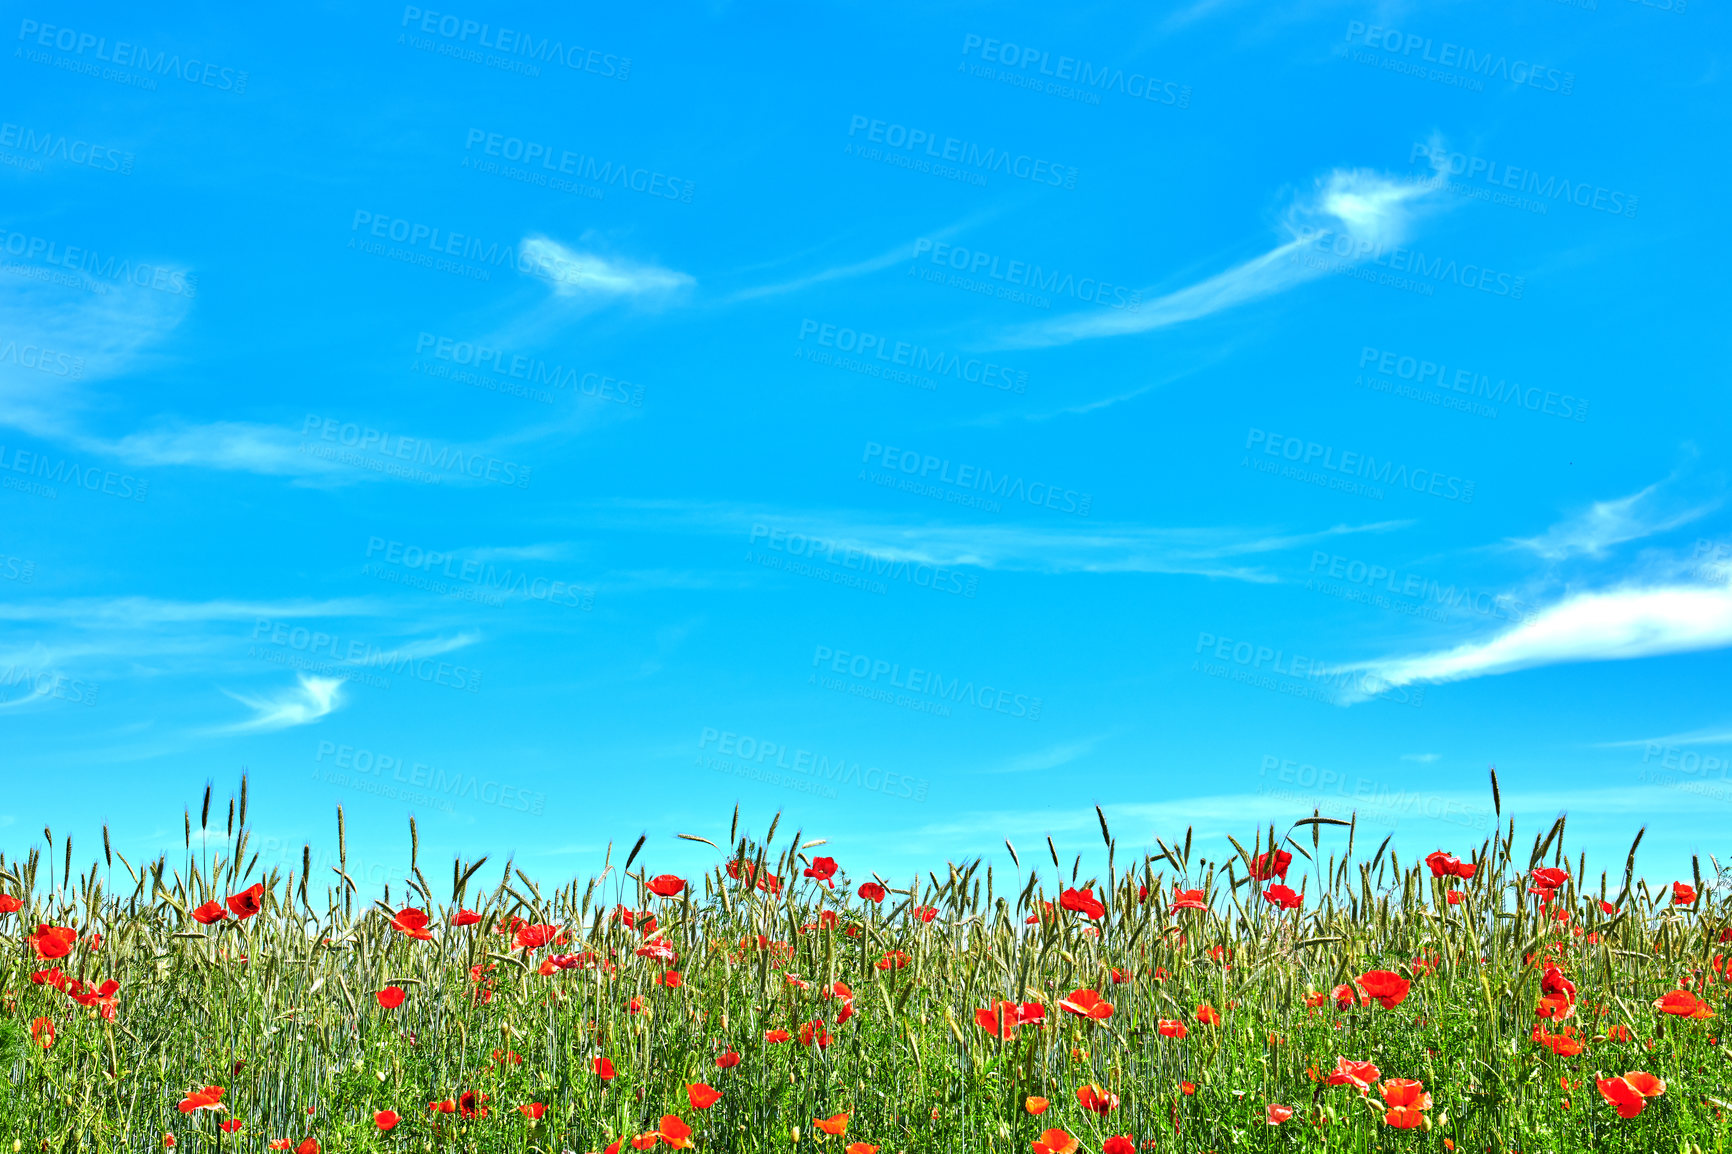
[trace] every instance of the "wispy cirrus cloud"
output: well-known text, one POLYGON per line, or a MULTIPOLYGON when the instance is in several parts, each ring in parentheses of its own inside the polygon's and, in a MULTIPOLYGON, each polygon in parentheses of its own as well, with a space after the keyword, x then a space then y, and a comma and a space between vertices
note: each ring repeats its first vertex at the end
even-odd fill
POLYGON ((81 448, 108 455, 138 467, 195 467, 215 470, 320 479, 334 482, 359 481, 369 474, 366 470, 347 469, 302 451, 304 442, 291 428, 246 422, 222 421, 200 424, 183 424, 140 431, 111 439, 81 435, 71 439, 81 448))
MULTIPOLYGON (((194 297, 80 276, 80 284, 0 277, 0 330, 77 358, 78 372, 59 375, 0 365, 0 424, 41 439, 139 468, 190 468, 292 478, 300 485, 341 486, 394 479, 394 474, 335 461, 308 451, 303 431, 292 426, 233 419, 201 420, 196 417, 156 416, 131 432, 111 433, 121 403, 96 388, 101 382, 175 363, 169 341, 195 305, 194 297)), ((525 238, 521 252, 535 276, 552 286, 554 300, 599 304, 617 300, 655 306, 676 298, 697 283, 688 274, 654 264, 598 255, 540 235, 525 238)), ((563 418, 475 443, 450 442, 440 447, 463 455, 504 453, 506 445, 561 436, 595 421, 597 406, 579 405, 563 418)), ((544 327, 551 330, 569 322, 570 304, 551 310, 544 327)), ((422 429, 391 429, 391 434, 430 444, 422 429)), ((448 471, 447 484, 470 483, 459 471, 448 471)))
POLYGON ((243 621, 263 618, 280 619, 381 616, 391 611, 391 602, 365 598, 262 600, 222 599, 198 601, 184 601, 138 596, 0 602, 0 621, 63 623, 82 628, 111 627, 142 629, 153 627, 178 627, 193 623, 243 621))
MULTIPOLYGON (((838 265, 783 281, 743 289, 724 297, 721 303, 728 304, 806 290, 815 286, 870 274, 904 261, 914 259, 916 242, 911 240, 899 243, 870 258, 838 265)), ((927 234, 926 239, 942 240, 963 232, 995 214, 996 210, 987 210, 927 234)))
MULTIPOLYGON (((1372 660, 1340 667, 1365 674, 1348 696, 1359 701, 1389 687, 1421 682, 1439 683, 1506 674, 1542 666, 1625 660, 1732 647, 1732 571, 1700 566, 1690 569, 1679 557, 1648 549, 1610 581, 1596 581, 1597 588, 1583 588, 1579 579, 1565 585, 1566 595, 1504 632, 1443 649, 1372 660)), ((1678 473, 1623 497, 1593 502, 1534 536, 1508 539, 1505 544, 1539 557, 1557 571, 1548 580, 1570 580, 1570 569, 1611 558, 1620 546, 1663 534, 1699 519, 1717 507, 1718 501, 1688 501, 1673 491, 1678 473)))
POLYGON ((549 282, 559 297, 595 300, 628 299, 639 301, 664 299, 693 287, 697 282, 688 274, 652 264, 631 262, 569 247, 546 236, 530 236, 523 240, 521 250, 524 260, 532 263, 537 270, 536 275, 549 282))
POLYGON ((795 534, 838 550, 862 549, 884 558, 937 565, 1034 572, 1157 573, 1188 574, 1274 584, 1281 579, 1252 562, 1258 557, 1311 546, 1333 538, 1391 531, 1407 526, 1406 520, 1353 525, 1341 524, 1315 531, 1287 531, 1254 527, 1164 527, 1105 523, 1074 529, 1013 525, 963 525, 935 522, 920 524, 837 510, 797 511, 681 501, 620 501, 613 507, 630 513, 631 522, 747 538, 758 528, 795 534))
POLYGON ((1046 771, 1068 765, 1092 753, 1110 735, 1098 734, 1076 740, 1061 742, 1014 756, 1000 764, 986 768, 981 772, 989 774, 1017 774, 1046 771))
POLYGON ((248 720, 219 728, 213 732, 234 734, 272 731, 314 723, 340 707, 342 679, 298 674, 298 686, 270 696, 245 695, 223 689, 226 695, 254 710, 254 716, 248 720))
POLYGON ((1349 241, 1349 260, 1360 260, 1402 242, 1410 233, 1418 206, 1436 190, 1435 182, 1398 179, 1365 169, 1336 169, 1318 180, 1312 195, 1292 205, 1282 224, 1288 238, 1262 254, 1188 286, 1161 294, 1147 289, 1145 302, 1136 311, 1118 310, 1057 318, 1018 330, 999 342, 1003 347, 1034 348, 1068 344, 1082 340, 1143 333, 1186 323, 1284 292, 1329 273, 1328 266, 1300 260, 1301 250, 1324 229, 1349 241))
POLYGON ((833 267, 785 281, 741 290, 725 298, 725 304, 801 291, 817 285, 873 273, 903 261, 912 259, 915 244, 911 241, 899 244, 873 257, 860 261, 833 267))
POLYGON ((1719 502, 1688 505, 1667 491, 1669 478, 1625 496, 1596 502, 1531 538, 1512 538, 1511 543, 1548 560, 1561 561, 1576 557, 1601 558, 1618 545, 1666 532, 1694 521, 1712 511, 1719 502))
POLYGON ((1654 745, 1665 746, 1709 745, 1732 744, 1732 724, 1723 724, 1689 731, 1616 741, 1593 743, 1598 748, 1630 748, 1654 745))
POLYGON ((1462 644, 1448 649, 1367 662, 1344 667, 1365 672, 1368 691, 1418 682, 1444 682, 1511 673, 1540 666, 1631 659, 1732 647, 1732 583, 1715 586, 1677 585, 1653 586, 1635 585, 1573 595, 1542 611, 1528 621, 1490 639, 1462 644))

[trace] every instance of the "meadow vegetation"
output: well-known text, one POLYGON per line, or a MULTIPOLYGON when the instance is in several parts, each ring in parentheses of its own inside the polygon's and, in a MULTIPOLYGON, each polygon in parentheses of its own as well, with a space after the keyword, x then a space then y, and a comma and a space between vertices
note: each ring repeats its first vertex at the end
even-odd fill
POLYGON ((17 1151, 620 1151, 631 1150, 890 1152, 1399 1151, 1521 1152, 1726 1150, 1732 1053, 1720 1038, 1732 940, 1732 905, 1697 861, 1686 878, 1651 887, 1635 869, 1641 835, 1609 874, 1566 856, 1564 819, 1520 843, 1512 821, 1479 845, 1397 847, 1317 814, 1205 849, 1188 831, 1126 851, 1100 814, 1100 853, 1063 862, 1052 843, 1007 847, 1008 872, 976 860, 940 863, 920 877, 878 877, 870 860, 835 861, 808 831, 731 826, 684 835, 678 862, 706 854, 710 868, 669 871, 676 846, 637 843, 593 877, 552 885, 490 858, 423 864, 412 819, 404 878, 365 894, 348 877, 345 819, 337 813, 338 868, 261 869, 248 844, 245 781, 226 810, 187 812, 183 850, 135 864, 104 843, 87 867, 64 836, 0 855, 0 1141, 17 1151))

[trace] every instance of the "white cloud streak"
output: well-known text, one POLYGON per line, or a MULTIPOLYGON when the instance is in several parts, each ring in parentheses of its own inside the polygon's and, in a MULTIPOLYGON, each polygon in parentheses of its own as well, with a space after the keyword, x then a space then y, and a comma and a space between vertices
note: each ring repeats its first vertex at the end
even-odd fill
POLYGON ((1632 586, 1574 595, 1538 614, 1535 618, 1487 641, 1469 643, 1439 651, 1345 666, 1366 672, 1366 690, 1418 682, 1446 682, 1502 674, 1548 665, 1629 659, 1724 648, 1732 644, 1732 586, 1632 586))
POLYGON ((206 601, 177 601, 135 596, 106 598, 75 598, 34 602, 0 602, 0 620, 65 623, 83 628, 100 626, 139 629, 157 626, 180 626, 191 623, 275 619, 385 616, 392 603, 359 598, 318 600, 270 601, 218 600, 206 601))
POLYGON ((224 690, 226 695, 254 710, 256 715, 249 720, 220 728, 216 732, 229 733, 267 732, 314 723, 340 707, 342 679, 320 677, 298 674, 298 687, 267 697, 248 696, 224 690))
POLYGON ((619 508, 631 510, 634 526, 658 519, 694 526, 712 533, 735 533, 746 539, 758 525, 843 549, 858 548, 888 559, 947 566, 967 565, 986 569, 1035 572, 1158 573, 1190 574, 1272 584, 1281 578, 1243 560, 1305 547, 1339 537, 1396 530, 1408 524, 1403 521, 1337 526, 1309 532, 1287 532, 1235 527, 1184 528, 1102 524, 1070 531, 1029 526, 914 524, 901 521, 873 522, 853 513, 812 511, 807 513, 678 502, 619 502, 619 508))
POLYGON ((1651 746, 1678 746, 1732 744, 1732 725, 1721 725, 1686 732, 1629 740, 1595 743, 1596 748, 1629 748, 1651 746))
POLYGON ((1511 543, 1552 561, 1566 560, 1579 556, 1600 558, 1617 545, 1675 529, 1696 520, 1713 509, 1713 504, 1681 509, 1665 509, 1662 491, 1666 483, 1662 480, 1622 498, 1596 502, 1576 515, 1554 525, 1534 538, 1512 539, 1511 543))
POLYGON ((1396 179, 1370 171, 1337 169, 1318 181, 1315 195, 1292 208, 1284 224, 1290 238, 1267 252, 1189 286, 1146 300, 1138 310, 1118 310, 1059 318, 1021 330, 1002 343, 1006 347, 1046 347, 1090 339, 1148 332, 1189 322, 1282 292, 1327 274, 1328 266, 1300 260, 1301 252, 1323 228, 1348 240, 1353 256, 1339 260, 1360 259, 1402 242, 1411 227, 1416 204, 1435 190, 1434 182, 1396 179))
POLYGON ((596 254, 573 249, 547 237, 533 236, 524 239, 521 247, 524 259, 538 268, 535 275, 549 282, 558 296, 607 299, 626 298, 642 299, 666 297, 694 286, 696 281, 687 274, 658 266, 609 259, 596 254))

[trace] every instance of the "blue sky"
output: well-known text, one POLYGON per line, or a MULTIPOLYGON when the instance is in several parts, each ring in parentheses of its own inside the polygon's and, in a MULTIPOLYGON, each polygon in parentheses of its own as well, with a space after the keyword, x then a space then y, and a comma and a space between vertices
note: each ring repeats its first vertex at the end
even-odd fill
POLYGON ((899 877, 1051 836, 1062 854, 1095 853, 1097 803, 1126 847, 1347 811, 1411 856, 1489 836, 1488 764, 1499 766, 1505 811, 1530 830, 1567 810, 1573 845, 1610 870, 1645 822, 1643 870, 1668 879, 1720 847, 1731 789, 1732 512, 1726 506, 1726 241, 1709 219, 1725 185, 1724 16, 1683 0, 1266 6, 1210 0, 1154 10, 1099 6, 698 6, 667 14, 554 6, 322 6, 291 20, 206 7, 167 17, 113 4, 15 11, 0 135, 0 746, 7 783, 0 837, 15 854, 43 823, 89 841, 104 820, 129 856, 174 846, 182 808, 250 773, 256 843, 285 867, 347 807, 353 856, 392 877, 416 815, 425 855, 500 853, 549 878, 596 870, 607 845, 649 833, 656 865, 700 869, 709 851, 672 833, 725 837, 733 805, 760 832, 778 810, 856 873, 899 877))

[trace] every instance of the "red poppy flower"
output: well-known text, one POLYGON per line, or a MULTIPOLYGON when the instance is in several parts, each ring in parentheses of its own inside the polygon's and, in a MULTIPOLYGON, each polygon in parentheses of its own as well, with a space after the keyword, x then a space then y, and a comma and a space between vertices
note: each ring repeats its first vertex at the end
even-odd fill
POLYGON ((1465 895, 1461 890, 1449 890, 1446 895, 1447 903, 1453 905, 1460 904, 1464 901, 1465 895))
POLYGON ((1561 995, 1573 1002, 1576 996, 1576 988, 1557 966, 1547 966, 1543 974, 1540 987, 1543 994, 1554 995, 1561 995))
POLYGON ((680 894, 686 887, 686 882, 677 876, 670 874, 662 874, 650 880, 647 888, 654 894, 664 897, 670 897, 680 894))
POLYGON ((99 1008, 102 1018, 113 1019, 117 1016, 117 992, 120 984, 111 978, 98 986, 92 986, 77 980, 64 979, 58 985, 74 1002, 87 1007, 99 1008))
POLYGON ((1431 1095, 1424 1091, 1421 1081, 1409 1079, 1391 1079, 1384 1082, 1380 1088, 1386 1109, 1385 1124, 1395 1128, 1416 1128, 1424 1123, 1424 1112, 1432 1107, 1431 1095))
POLYGON ((678 1150, 691 1148, 693 1144, 690 1138, 692 1131, 690 1127, 675 1115, 668 1114, 661 1117, 658 1132, 661 1139, 678 1150))
POLYGON ((225 1133, 234 1133, 242 1127, 243 1123, 240 1119, 231 1118, 220 1123, 218 1128, 225 1133))
POLYGON ((1689 905, 1697 899, 1697 892, 1693 885, 1679 881, 1672 884, 1673 905, 1689 905))
POLYGON ((1082 1108, 1103 1115, 1116 1108, 1120 1101, 1119 1097, 1096 1084, 1090 1083, 1079 1087, 1076 1092, 1077 1099, 1082 1108))
POLYGON ((791 1040, 791 1036, 787 1031, 779 1029, 774 1029, 765 1032, 764 1041, 770 1044, 777 1044, 789 1042, 791 1040))
POLYGON ((636 955, 666 962, 672 962, 677 960, 677 952, 667 940, 662 938, 658 938, 640 947, 635 951, 636 955))
POLYGON ((388 1132, 396 1126, 400 1120, 400 1116, 393 1110, 386 1109, 375 1113, 374 1118, 376 1126, 381 1132, 388 1132))
POLYGON ((32 1020, 31 1027, 31 1034, 36 1043, 45 1051, 51 1048, 55 1039, 55 1027, 52 1021, 46 1017, 37 1017, 32 1020))
POLYGON ((1077 989, 1058 1003, 1060 1008, 1075 1015, 1099 1021, 1104 1021, 1113 1015, 1113 1006, 1096 991, 1091 989, 1077 989))
POLYGON ((267 1149, 272 1150, 290 1150, 291 1144, 288 1139, 278 1139, 272 1141, 267 1144, 267 1149))
POLYGON ((1616 1024, 1607 1029, 1606 1034, 1608 1040, 1616 1042, 1628 1042, 1632 1040, 1633 1034, 1626 1025, 1616 1024))
POLYGON ((799 1033, 800 1043, 805 1046, 815 1045, 821 1050, 828 1046, 831 1038, 821 1019, 817 1019, 801 1026, 799 1033))
POLYGON ((1159 1019, 1157 1031, 1160 1036, 1182 1039, 1188 1036, 1188 1027, 1180 1021, 1172 1019, 1159 1019))
POLYGON ((1549 1049, 1558 1057, 1571 1057, 1582 1053, 1585 1047, 1573 1027, 1566 1026, 1561 1033, 1555 1034, 1548 1033, 1536 1024, 1531 1035, 1532 1040, 1549 1049))
POLYGON ((1666 1087, 1664 1080, 1657 1077, 1653 1074, 1641 1071, 1631 1071, 1624 1074, 1624 1079, 1646 1098, 1658 1097, 1664 1094, 1666 1087))
POLYGON ((429 1103, 429 1110, 436 1113, 452 1114, 457 1112, 456 1102, 451 1099, 447 1100, 429 1103))
POLYGON ((1256 880, 1263 881, 1278 877, 1284 881, 1292 860, 1292 854, 1285 851, 1277 851, 1272 855, 1268 853, 1258 855, 1253 861, 1251 867, 1251 877, 1256 880))
POLYGON ((1370 970, 1356 979, 1356 983, 1367 996, 1377 1001, 1386 1009, 1393 1009, 1407 997, 1411 983, 1393 971, 1383 970, 1370 970))
POLYGON ((1091 920, 1097 920, 1106 915, 1106 910, 1103 904, 1095 898, 1091 887, 1082 889, 1067 888, 1062 890, 1060 900, 1061 908, 1082 914, 1091 920))
POLYGON ((1221 1014, 1209 1004, 1205 1003, 1197 1008, 1195 1014, 1197 1020, 1203 1024, 1212 1026, 1221 1024, 1221 1014))
POLYGON ((866 900, 876 903, 881 903, 887 895, 885 887, 874 882, 865 882, 857 890, 858 896, 866 900))
POLYGON ((740 1053, 730 1050, 718 1056, 715 1063, 718 1068, 727 1069, 738 1065, 741 1060, 740 1053))
POLYGON ((200 923, 207 925, 223 920, 228 916, 228 912, 222 902, 212 899, 192 911, 191 916, 200 923))
POLYGON ((485 1104, 488 1100, 487 1095, 472 1090, 463 1092, 459 1097, 457 1103, 458 1113, 464 1118, 487 1117, 490 1111, 485 1104))
POLYGON ((27 939, 38 958, 51 960, 64 957, 71 952, 77 942, 77 931, 72 928, 41 924, 27 939))
POLYGON ((1266 1109, 1266 1123, 1272 1126, 1279 1125, 1292 1118, 1294 1111, 1291 1107, 1275 1104, 1267 1104, 1266 1109))
POLYGON ((1354 1085, 1365 1091, 1380 1075, 1379 1067, 1368 1061, 1353 1061, 1339 1056, 1334 1070, 1327 1075, 1325 1080, 1328 1085, 1354 1085))
POLYGON ((702 1082, 687 1085, 688 1098, 692 1107, 696 1109, 707 1109, 721 1099, 723 1093, 702 1082))
POLYGON ((937 907, 931 906, 916 906, 913 912, 915 917, 924 923, 930 923, 935 919, 938 913, 937 907))
POLYGON ((1136 1145, 1134 1139, 1128 1135, 1117 1135, 1106 1138, 1103 1142, 1101 1148, 1101 1154, 1136 1154, 1136 1145))
POLYGON ((517 931, 514 940, 516 947, 524 949, 537 949, 545 946, 557 936, 561 927, 557 925, 538 924, 524 926, 517 931))
POLYGON ((604 1057, 594 1057, 591 1064, 593 1070, 604 1082, 610 1080, 616 1076, 616 1071, 610 1060, 604 1057))
POLYGON ((823 882, 831 888, 834 888, 833 878, 838 871, 839 867, 835 859, 828 857, 818 857, 813 859, 809 868, 803 871, 804 876, 823 882))
POLYGON ((849 1112, 844 1111, 823 1119, 814 1119, 814 1126, 823 1133, 832 1136, 841 1136, 845 1135, 850 1116, 849 1112))
POLYGON ((538 1121, 544 1116, 545 1106, 537 1101, 527 1104, 517 1106, 518 1111, 533 1121, 538 1121))
POLYGON ((321 1149, 320 1145, 316 1139, 312 1137, 308 1137, 301 1142, 295 1149, 295 1154, 320 1154, 321 1149))
POLYGON ((1023 1007, 1014 1002, 1002 1000, 988 1008, 976 1010, 974 1016, 976 1024, 991 1036, 1007 1040, 1015 1036, 1017 1026, 1023 1021, 1022 1014, 1023 1007))
POLYGON ((880 1147, 862 1142, 855 1142, 846 1147, 844 1154, 878 1154, 880 1147))
POLYGON ((6 914, 16 912, 24 906, 22 900, 12 894, 0 894, 0 914, 6 914))
POLYGON ((1633 1070, 1622 1077, 1595 1080, 1599 1091, 1606 1101, 1614 1106, 1622 1118, 1632 1118, 1640 1114, 1647 1098, 1657 1097, 1664 1093, 1665 1083, 1651 1074, 1633 1070))
POLYGON ((482 915, 475 911, 460 908, 453 915, 451 921, 454 926, 460 927, 480 923, 483 919, 482 915))
POLYGON ((760 890, 771 893, 778 893, 781 885, 779 877, 767 874, 762 877, 757 876, 756 864, 748 862, 743 867, 738 859, 728 861, 726 871, 730 878, 740 879, 743 873, 748 885, 754 882, 760 890))
POLYGON ((227 898, 227 905, 237 918, 243 920, 261 912, 264 887, 262 883, 255 884, 227 898))
POLYGON ((1575 1008, 1568 998, 1561 995, 1547 995, 1540 998, 1536 1006, 1535 1016, 1542 1019, 1561 1021, 1574 1016, 1575 1008))
POLYGON ((400 932, 416 940, 428 941, 432 940, 432 935, 428 928, 429 920, 425 911, 416 908, 406 907, 397 912, 391 920, 392 926, 400 932))
POLYGON ((1680 989, 1669 991, 1653 1003, 1655 1008, 1666 1014, 1683 1017, 1701 1019, 1712 1018, 1716 1016, 1709 1004, 1689 991, 1680 989))
POLYGON ((395 1009, 402 1005, 406 997, 406 992, 402 987, 388 986, 374 994, 379 1005, 386 1009, 395 1009))
POLYGON ((1554 891, 1564 885, 1569 880, 1566 871, 1553 867, 1540 867, 1533 869, 1529 876, 1530 886, 1528 892, 1549 900, 1553 895, 1554 891))
POLYGON ((1303 903, 1303 899, 1301 895, 1285 885, 1275 885, 1263 892, 1264 899, 1282 909, 1300 909, 1303 903))
POLYGON ((1047 1129, 1033 1143, 1034 1154, 1076 1154, 1080 1141, 1062 1129, 1047 1129))
POLYGON ((191 1113, 197 1110, 221 1110, 220 1101, 224 1093, 224 1088, 219 1086, 208 1086, 200 1090, 195 1090, 188 1093, 177 1106, 181 1113, 191 1113))
POLYGON ((1183 889, 1175 888, 1174 895, 1171 905, 1172 910, 1189 909, 1202 910, 1206 908, 1204 898, 1204 891, 1200 889, 1183 889))
POLYGON ((1181 1081, 1180 1086, 1180 1090, 1185 1095, 1190 1096, 1195 1094, 1196 1088, 1194 1083, 1187 1081, 1181 1081))
POLYGON ((900 969, 909 965, 913 959, 906 952, 899 950, 891 950, 886 952, 883 958, 874 964, 877 969, 882 970, 900 969))
POLYGON ((649 1131, 631 1138, 630 1145, 637 1150, 649 1150, 659 1143, 661 1136, 658 1131, 649 1131))
POLYGON ((1025 1099, 1024 1110, 1031 1116, 1037 1116, 1045 1112, 1050 1106, 1049 1100, 1039 1096, 1029 1096, 1025 1099))

